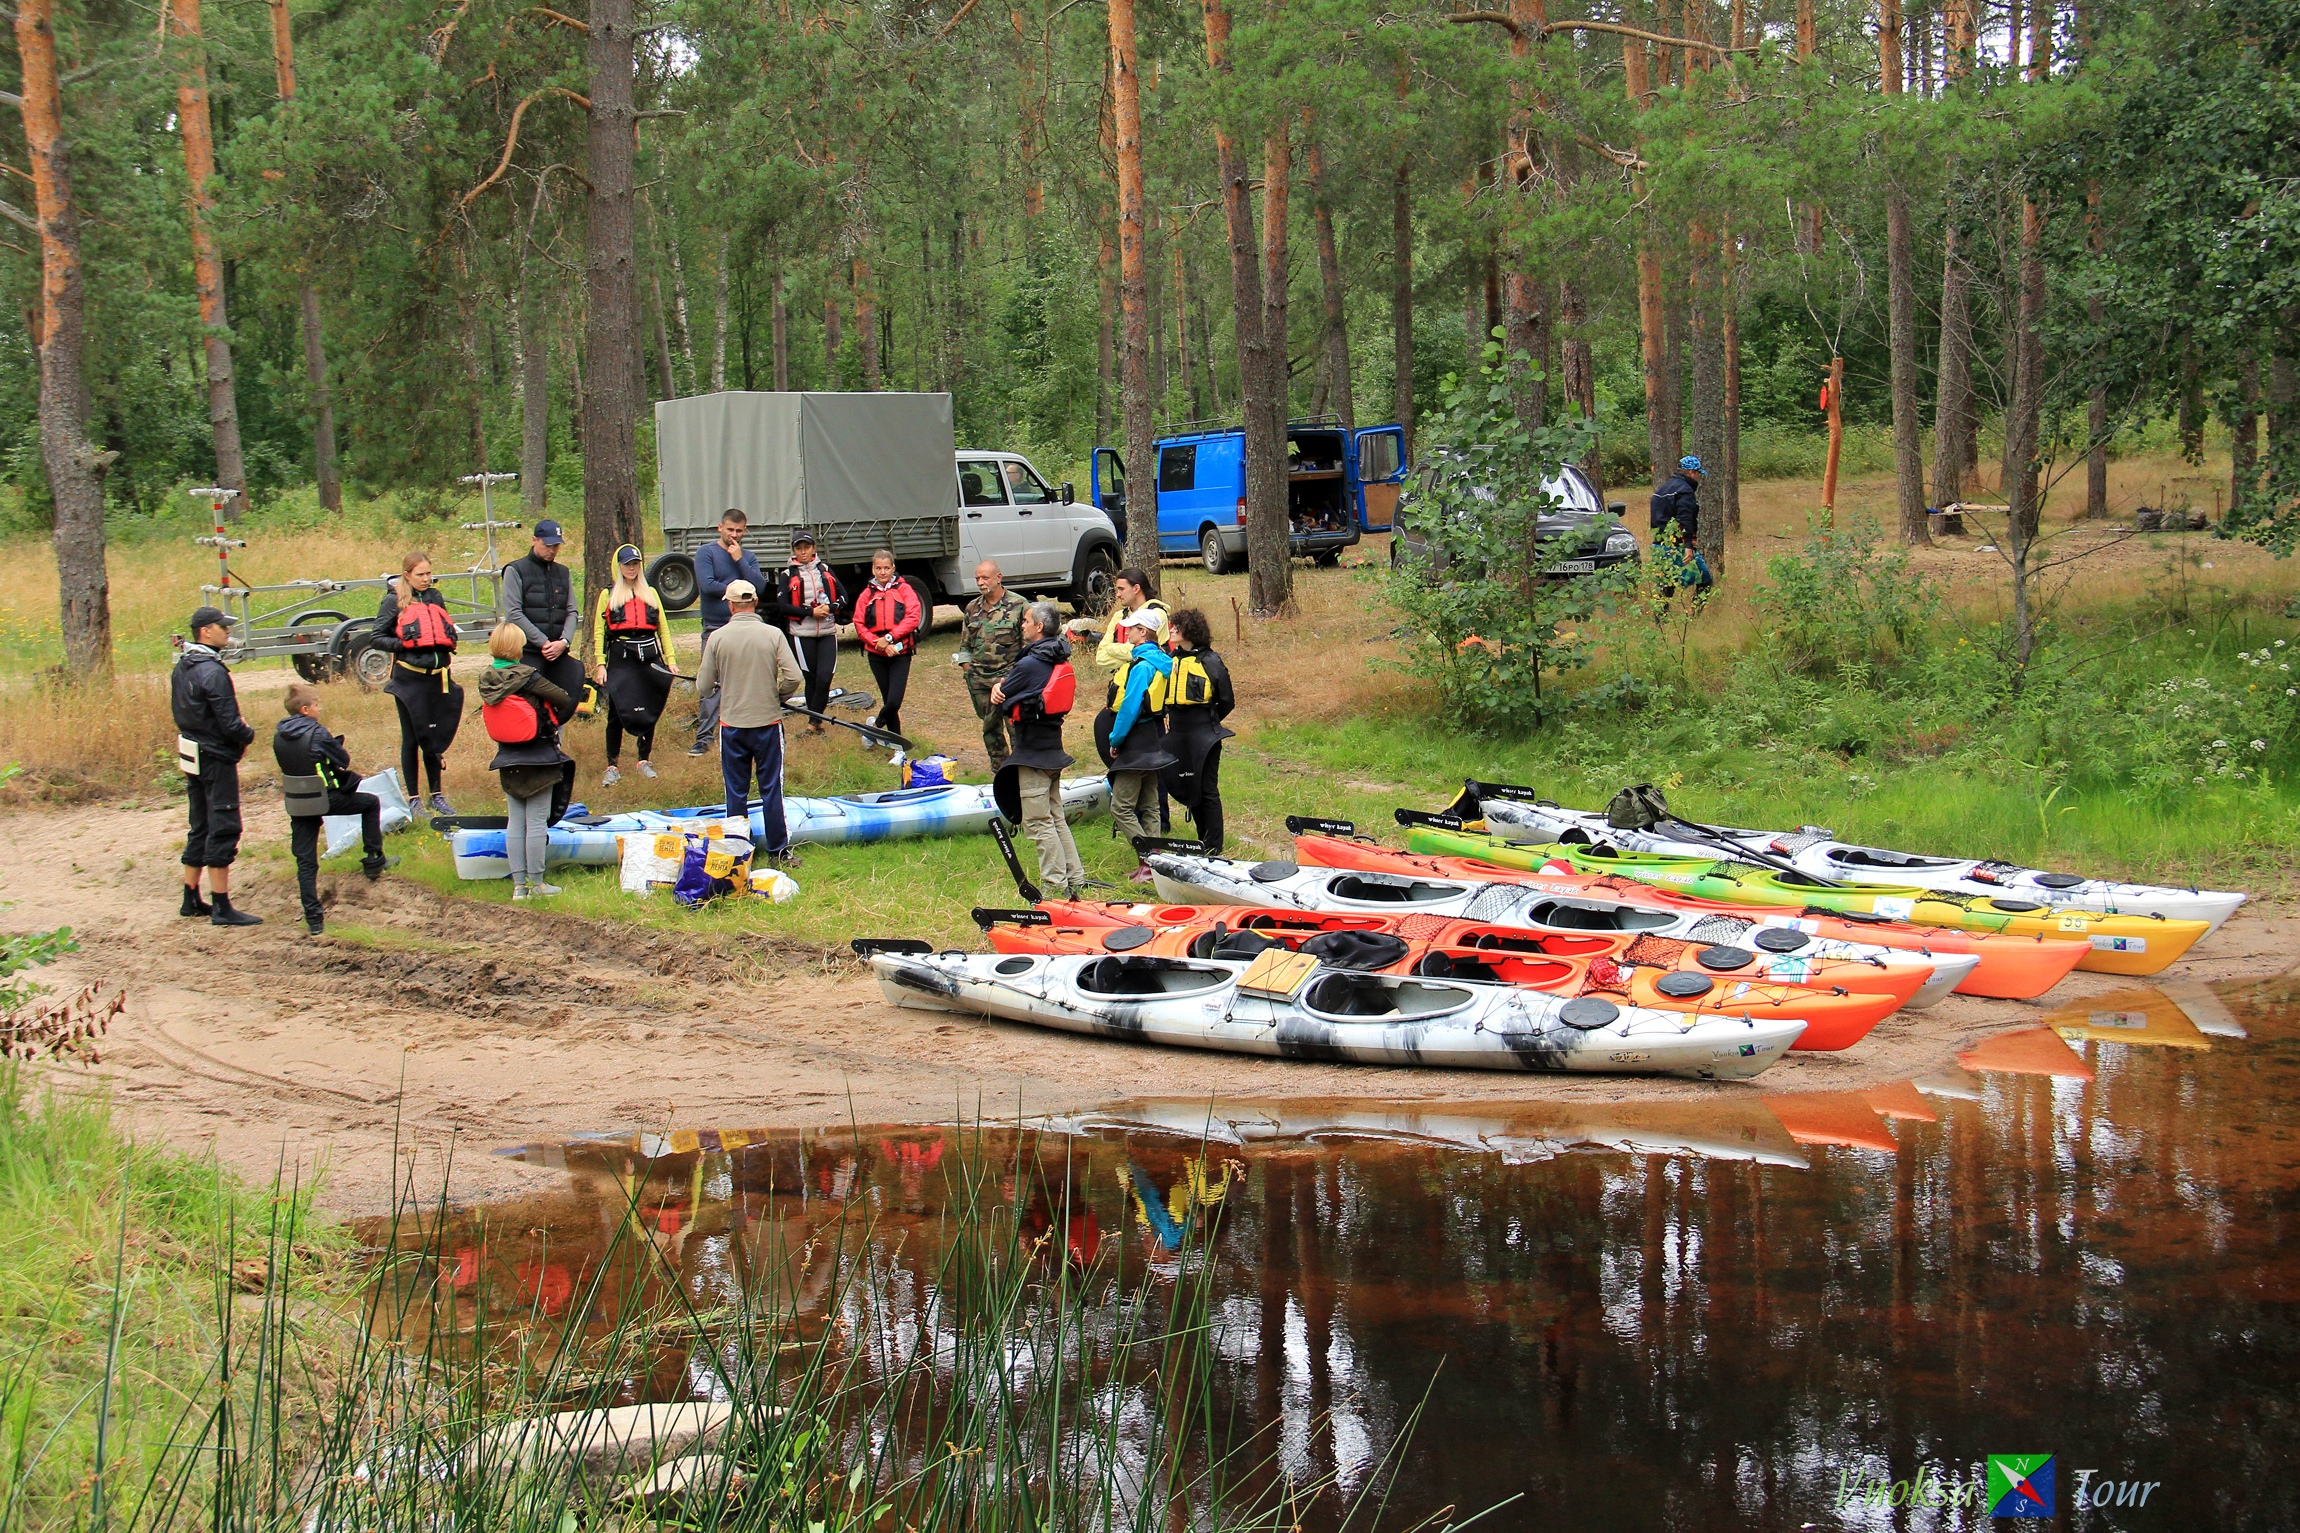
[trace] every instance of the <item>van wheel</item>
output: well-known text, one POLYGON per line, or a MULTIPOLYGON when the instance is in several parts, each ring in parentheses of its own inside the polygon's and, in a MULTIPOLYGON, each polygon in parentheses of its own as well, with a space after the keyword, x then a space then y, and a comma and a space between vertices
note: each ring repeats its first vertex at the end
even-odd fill
POLYGON ((1115 579, 1119 568, 1113 554, 1107 547, 1097 546, 1083 557, 1071 594, 1071 603, 1076 614, 1083 617, 1102 618, 1110 612, 1115 596, 1115 579))
POLYGON ((694 605, 699 597, 699 587, 691 557, 680 553, 665 553, 654 560, 647 570, 647 580, 661 599, 664 613, 680 611, 694 605))
POLYGON ((1208 528, 1202 532, 1200 545, 1202 562, 1209 575, 1221 576, 1229 572, 1230 562, 1220 534, 1216 529, 1208 528))

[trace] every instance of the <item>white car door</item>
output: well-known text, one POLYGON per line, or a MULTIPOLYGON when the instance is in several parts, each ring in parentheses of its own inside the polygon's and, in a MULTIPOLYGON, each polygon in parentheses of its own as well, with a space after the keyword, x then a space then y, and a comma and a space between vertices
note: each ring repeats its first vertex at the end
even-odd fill
POLYGON ((958 494, 961 517, 961 578, 971 584, 973 566, 985 558, 996 561, 1009 582, 1019 574, 1017 564, 1025 558, 1024 526, 1007 496, 1006 477, 997 458, 959 458, 957 468, 958 494))
POLYGON ((1010 580, 1037 582, 1067 579, 1069 554, 1074 538, 1068 522, 1068 508, 1025 460, 1009 457, 1000 463, 1015 521, 1016 566, 1002 566, 1010 580))

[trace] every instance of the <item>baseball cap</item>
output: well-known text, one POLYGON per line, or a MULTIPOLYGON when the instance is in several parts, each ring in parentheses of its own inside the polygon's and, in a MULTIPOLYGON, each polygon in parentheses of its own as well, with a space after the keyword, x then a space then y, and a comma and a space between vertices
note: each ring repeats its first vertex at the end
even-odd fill
POLYGON ((202 628, 219 624, 228 627, 236 626, 236 620, 214 606, 203 606, 192 612, 186 631, 195 634, 202 628))
POLYGON ((1164 635, 1168 627, 1166 615, 1157 608, 1146 606, 1123 620, 1124 627, 1143 629, 1160 636, 1164 635))
POLYGON ((802 546, 813 546, 816 542, 814 535, 806 529, 800 528, 794 531, 791 536, 791 546, 794 550, 802 546))
POLYGON ((1699 457, 1694 455, 1688 455, 1681 458, 1678 466, 1682 469, 1697 472, 1704 472, 1703 466, 1699 457))
POLYGON ((553 519, 545 518, 534 523, 532 529, 533 536, 547 545, 555 546, 563 544, 564 536, 559 523, 553 519))
POLYGON ((615 556, 615 563, 619 565, 640 562, 643 556, 641 550, 634 545, 624 544, 617 549, 615 556))
POLYGON ((740 601, 757 601, 758 595, 756 587, 747 580, 738 579, 729 582, 725 588, 724 595, 729 602, 740 601))

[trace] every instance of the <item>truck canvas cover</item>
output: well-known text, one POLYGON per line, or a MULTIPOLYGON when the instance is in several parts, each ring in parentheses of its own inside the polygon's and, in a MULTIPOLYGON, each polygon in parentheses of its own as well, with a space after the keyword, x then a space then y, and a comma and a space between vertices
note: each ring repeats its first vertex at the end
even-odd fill
POLYGON ((948 393, 723 392, 655 403, 662 524, 665 530, 712 527, 729 507, 743 509, 754 526, 818 526, 836 522, 955 516, 955 444, 952 399, 948 393))

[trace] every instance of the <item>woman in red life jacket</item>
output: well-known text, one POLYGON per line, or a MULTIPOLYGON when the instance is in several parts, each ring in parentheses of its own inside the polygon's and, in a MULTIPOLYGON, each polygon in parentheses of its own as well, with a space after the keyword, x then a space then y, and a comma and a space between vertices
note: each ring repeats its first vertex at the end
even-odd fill
POLYGON ((420 758, 428 783, 430 812, 446 816, 454 812, 442 791, 443 760, 457 733, 466 696, 449 671, 457 645, 457 629, 435 584, 428 555, 411 551, 403 559, 403 574, 389 583, 367 643, 392 655, 393 661, 385 690, 395 698, 401 732, 400 771, 402 785, 412 801, 418 798, 417 762, 420 758))
POLYGON ((901 734, 900 713, 914 653, 926 627, 927 611, 914 586, 897 572, 893 552, 882 548, 872 556, 872 578, 855 599, 852 620, 882 698, 874 722, 891 733, 901 734))
POLYGON ((637 750, 636 770, 647 779, 658 776, 650 761, 656 725, 660 719, 674 678, 666 651, 661 600, 644 579, 641 550, 627 543, 616 551, 617 575, 610 589, 601 592, 594 616, 593 679, 607 704, 606 757, 602 786, 613 786, 620 780, 619 757, 625 732, 632 734, 637 750))

